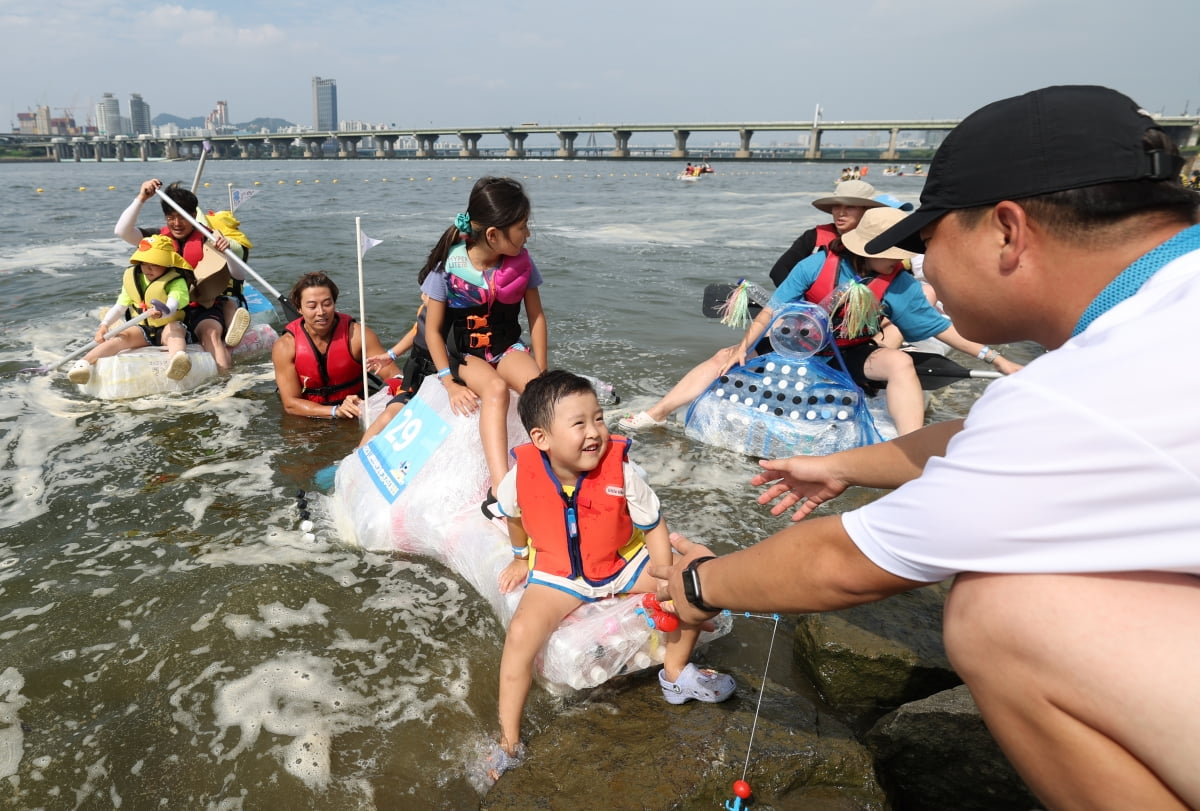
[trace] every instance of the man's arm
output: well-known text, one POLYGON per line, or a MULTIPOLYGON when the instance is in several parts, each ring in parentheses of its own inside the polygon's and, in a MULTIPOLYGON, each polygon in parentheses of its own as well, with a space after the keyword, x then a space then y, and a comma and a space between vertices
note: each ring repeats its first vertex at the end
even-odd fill
MULTIPOLYGON (((786 528, 751 547, 700 564, 695 571, 704 603, 715 608, 759 612, 807 613, 845 608, 878 600, 928 584, 891 575, 864 556, 843 529, 840 517, 830 516, 786 528)), ((698 623, 712 615, 691 605, 684 594, 682 572, 693 559, 712 554, 706 548, 678 535, 671 535, 672 544, 678 553, 669 569, 653 567, 650 574, 667 581, 667 595, 684 622, 698 623)))
POLYGON ((838 496, 852 485, 880 489, 893 489, 921 475, 928 460, 936 456, 944 456, 950 439, 962 429, 964 422, 960 419, 931 424, 919 430, 887 442, 848 450, 826 456, 800 456, 783 459, 759 461, 765 471, 752 478, 751 483, 758 486, 770 485, 757 499, 763 505, 779 499, 771 510, 775 516, 798 504, 792 519, 798 521, 807 516, 821 504, 838 496))

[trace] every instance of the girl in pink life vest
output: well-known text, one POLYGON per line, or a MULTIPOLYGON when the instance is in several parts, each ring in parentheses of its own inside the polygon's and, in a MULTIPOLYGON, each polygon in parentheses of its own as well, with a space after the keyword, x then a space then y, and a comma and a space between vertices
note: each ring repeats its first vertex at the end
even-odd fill
POLYGON ((455 414, 468 415, 480 408, 480 434, 491 487, 497 487, 508 469, 507 414, 511 389, 521 393, 528 382, 547 368, 547 325, 538 291, 542 278, 524 247, 529 235, 530 202, 519 182, 507 178, 483 177, 473 187, 466 212, 459 214, 431 252, 417 279, 428 298, 425 336, 429 351, 455 414), (530 343, 524 342, 519 317, 523 304, 529 327, 530 343))

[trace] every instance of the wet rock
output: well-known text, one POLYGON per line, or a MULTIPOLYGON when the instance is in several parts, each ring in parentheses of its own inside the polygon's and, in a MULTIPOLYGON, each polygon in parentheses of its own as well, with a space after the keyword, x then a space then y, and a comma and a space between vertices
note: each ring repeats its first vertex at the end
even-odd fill
POLYGON ((958 811, 1005 811, 1040 808, 1039 803, 1014 770, 988 731, 966 686, 960 686, 906 705, 884 716, 866 736, 866 742, 876 753, 879 772, 890 791, 895 807, 907 811, 931 811, 952 808, 958 811))
MULTIPOLYGON (((483 800, 482 808, 494 811, 505 809, 713 809, 733 800, 732 783, 742 777, 763 675, 734 671, 739 690, 733 699, 718 705, 691 703, 674 707, 663 700, 654 671, 617 680, 595 690, 575 706, 529 737, 527 759, 520 767, 504 774, 483 800), (580 769, 581 761, 593 766, 580 769)), ((844 811, 887 808, 886 799, 875 778, 872 757, 845 726, 799 694, 768 679, 755 729, 746 780, 753 786, 756 810, 795 808, 844 811)))
POLYGON ((947 587, 939 584, 842 611, 802 616, 797 621, 793 651, 795 664, 810 678, 822 697, 857 727, 866 728, 883 713, 961 683, 948 661, 942 640, 942 613, 947 587))

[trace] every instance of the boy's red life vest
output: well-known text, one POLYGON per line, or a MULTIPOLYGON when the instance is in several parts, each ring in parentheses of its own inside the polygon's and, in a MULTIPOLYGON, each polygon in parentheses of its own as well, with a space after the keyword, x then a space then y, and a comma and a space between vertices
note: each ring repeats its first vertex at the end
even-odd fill
POLYGON ((335 313, 334 329, 325 355, 319 352, 308 333, 303 328, 303 319, 296 319, 285 327, 293 335, 295 346, 295 368, 302 385, 301 396, 310 401, 322 404, 340 403, 351 395, 363 396, 361 363, 353 357, 350 340, 353 317, 342 313, 335 313))
POLYGON ((630 442, 626 437, 612 436, 599 466, 577 479, 572 496, 566 495, 545 454, 530 442, 512 449, 517 461, 517 499, 523 525, 535 550, 534 569, 562 577, 581 578, 591 586, 603 585, 619 574, 628 562, 618 553, 631 539, 635 530, 624 493, 624 467, 630 442))

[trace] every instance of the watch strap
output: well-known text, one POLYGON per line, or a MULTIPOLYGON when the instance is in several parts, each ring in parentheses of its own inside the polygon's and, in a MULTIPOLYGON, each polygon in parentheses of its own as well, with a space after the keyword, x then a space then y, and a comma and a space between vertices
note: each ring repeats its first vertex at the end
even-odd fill
POLYGON ((715 559, 712 555, 698 558, 690 562, 685 568, 682 575, 682 580, 684 595, 689 604, 701 611, 716 612, 721 610, 704 602, 698 572, 699 565, 707 561, 715 559))

